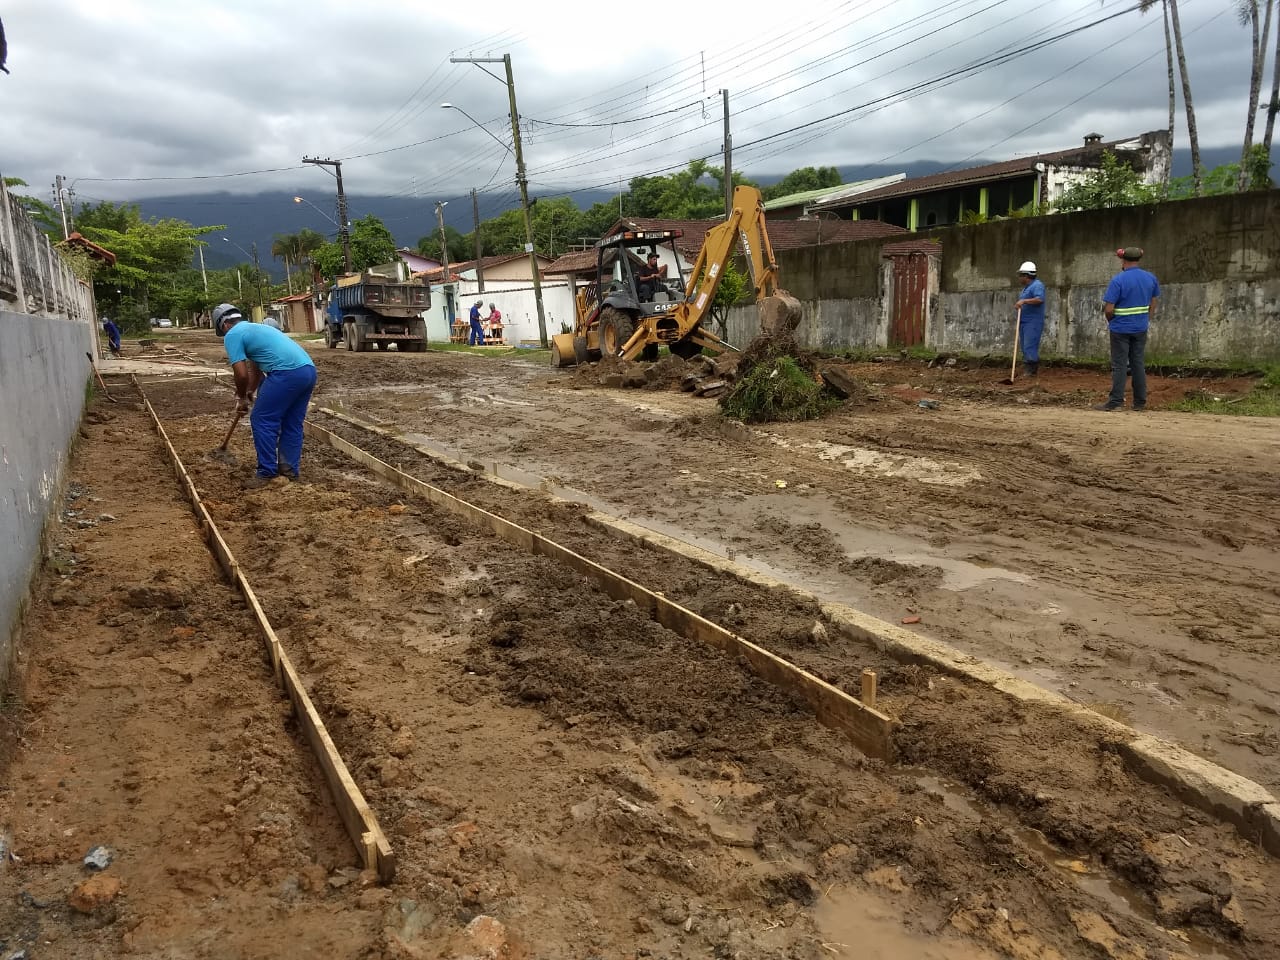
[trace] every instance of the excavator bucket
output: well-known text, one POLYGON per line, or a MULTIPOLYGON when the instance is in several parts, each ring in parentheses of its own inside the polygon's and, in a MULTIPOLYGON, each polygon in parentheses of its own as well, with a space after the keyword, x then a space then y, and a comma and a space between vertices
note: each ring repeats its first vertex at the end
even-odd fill
POLYGON ((552 366, 559 368, 571 366, 577 362, 574 350, 574 336, 570 334, 557 334, 552 337, 551 349, 552 353, 552 366))
POLYGON ((802 316, 801 302, 784 291, 778 290, 774 295, 763 298, 759 303, 762 333, 769 337, 792 333, 800 323, 802 316))

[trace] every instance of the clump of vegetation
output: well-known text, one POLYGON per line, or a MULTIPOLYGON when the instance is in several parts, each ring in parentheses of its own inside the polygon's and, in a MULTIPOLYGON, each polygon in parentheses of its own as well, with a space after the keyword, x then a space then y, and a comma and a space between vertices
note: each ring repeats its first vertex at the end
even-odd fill
POLYGON ((1170 405, 1167 409, 1183 412, 1202 412, 1230 415, 1272 417, 1280 417, 1280 364, 1270 368, 1247 395, 1228 399, 1204 390, 1197 391, 1170 405))
POLYGON ((816 419, 837 406, 839 402, 822 388, 794 357, 783 355, 759 361, 742 374, 731 391, 719 400, 724 415, 750 423, 816 419))

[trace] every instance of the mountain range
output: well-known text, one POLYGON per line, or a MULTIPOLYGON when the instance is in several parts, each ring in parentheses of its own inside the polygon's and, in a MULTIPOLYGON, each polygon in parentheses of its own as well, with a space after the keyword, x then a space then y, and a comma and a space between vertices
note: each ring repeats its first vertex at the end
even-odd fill
MULTIPOLYGON (((198 225, 225 224, 225 230, 209 235, 205 258, 208 269, 221 269, 250 261, 255 243, 262 268, 283 280, 284 265, 270 257, 271 237, 310 228, 336 239, 336 199, 317 195, 297 204, 289 192, 265 192, 256 194, 213 193, 159 197, 136 201, 146 218, 178 218, 198 225)), ((348 195, 348 214, 352 220, 374 213, 388 226, 400 246, 415 246, 420 238, 437 230, 434 198, 392 197, 348 195)), ((948 169, 952 164, 940 161, 916 161, 898 165, 876 165, 839 168, 844 183, 902 172, 911 178, 948 169)), ((445 207, 445 222, 466 234, 473 229, 470 203, 457 202, 445 207)), ((1239 160, 1236 148, 1205 148, 1201 155, 1205 169, 1239 160)), ((616 198, 618 193, 595 190, 569 194, 581 209, 616 198)), ((510 203, 498 204, 495 196, 480 194, 479 214, 482 221, 509 209, 510 203)), ((1174 150, 1174 177, 1191 173, 1189 150, 1174 150)), ((785 173, 771 176, 752 176, 761 186, 777 182, 785 173)), ((976 161, 973 166, 991 161, 976 161)))

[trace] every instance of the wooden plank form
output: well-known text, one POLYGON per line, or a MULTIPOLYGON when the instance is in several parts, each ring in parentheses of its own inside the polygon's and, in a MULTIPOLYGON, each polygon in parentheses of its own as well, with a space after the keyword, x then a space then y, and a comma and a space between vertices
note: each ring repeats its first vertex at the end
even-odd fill
POLYGON ((276 677, 292 703, 303 732, 324 774, 340 816, 366 868, 376 871, 381 882, 390 883, 395 877, 396 859, 390 844, 343 760, 293 665, 284 650, 253 589, 199 497, 196 487, 166 433, 157 414, 135 379, 134 384, 143 398, 144 407, 151 417, 162 440, 184 494, 191 504, 202 536, 226 577, 239 591, 258 625, 276 677))
POLYGON ((657 622, 681 636, 713 646, 729 656, 744 659, 757 676, 806 701, 822 724, 842 733, 864 753, 882 759, 893 759, 892 734, 895 720, 814 675, 631 580, 550 539, 400 471, 343 438, 309 420, 303 425, 307 435, 346 455, 404 491, 418 495, 458 517, 528 551, 553 559, 596 581, 615 600, 631 600, 657 622))

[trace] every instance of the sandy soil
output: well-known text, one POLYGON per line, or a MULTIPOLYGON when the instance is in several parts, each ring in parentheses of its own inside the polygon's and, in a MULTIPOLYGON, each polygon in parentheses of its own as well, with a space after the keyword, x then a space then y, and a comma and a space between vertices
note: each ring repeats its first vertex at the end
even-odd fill
MULTIPOLYGON (((229 419, 226 387, 198 381, 148 389, 217 521, 252 581, 400 859, 392 890, 364 889, 335 812, 288 720, 240 603, 218 583, 141 413, 113 407, 77 454, 77 477, 120 521, 62 528, 74 587, 94 600, 82 609, 53 563, 38 585, 19 700, 25 742, 1 778, 0 815, 23 862, 0 873, 0 886, 29 891, 42 907, 10 895, 1 909, 60 942, 47 956, 171 955, 137 933, 160 921, 182 955, 384 957, 822 957, 1051 958, 1274 957, 1280 949, 1273 897, 1280 867, 1222 826, 1128 775, 1110 746, 986 690, 829 639, 811 603, 741 585, 619 543, 581 522, 581 511, 446 471, 400 444, 345 426, 338 429, 407 470, 549 533, 852 690, 864 665, 879 669, 885 707, 902 719, 897 766, 866 760, 741 666, 674 636, 546 560, 525 555, 399 494, 339 456, 308 444, 302 482, 244 491, 251 451, 246 429, 233 442, 238 469, 209 458, 229 419), (112 904, 83 916, 64 906, 90 837, 127 852, 109 869, 127 882, 112 904), (118 692, 83 697, 87 668, 140 691, 117 712, 118 692), (124 584, 147 588, 120 623, 99 623, 124 584), (179 591, 194 634, 176 634, 163 585, 179 591), (80 743, 59 801, 49 761, 80 743), (117 787, 112 771, 124 755, 156 763, 117 787), (187 895, 174 870, 214 883, 187 895), (66 822, 78 827, 74 849, 53 836, 66 822), (168 676, 169 657, 191 676, 168 676)), ((452 356, 349 355, 321 351, 321 400, 568 483, 632 515, 685 530, 877 611, 947 615, 975 645, 1031 651, 1056 666, 1081 655, 1060 620, 1099 630, 1079 612, 1039 612, 1059 594, 1087 597, 1099 613, 1120 604, 1091 578, 1068 580, 1073 531, 1107 529, 1085 525, 1081 501, 1048 524, 1058 542, 1033 537, 1052 504, 1020 500, 1016 529, 966 530, 967 523, 1004 521, 1015 481, 1065 469, 1046 440, 1015 447, 1038 467, 1000 473, 996 412, 892 410, 890 401, 819 424, 749 433, 717 423, 708 404, 661 392, 611 395, 532 368, 452 356), (860 444, 908 471, 885 476, 881 461, 824 447, 876 429, 860 444), (907 416, 939 466, 927 464, 900 432, 907 416), (964 536, 990 556, 954 555, 964 536), (909 539, 924 563, 886 537, 909 539), (962 459, 965 438, 987 444, 962 459)), ((1142 487, 1093 484, 1090 496, 1111 502, 1142 487)), ((1063 491, 1100 470, 1101 456, 1060 482, 1063 491)), ((1144 528, 1143 549, 1175 549, 1144 528)), ((1266 554, 1261 533, 1240 546, 1266 554)), ((1160 614, 1127 612, 1136 626, 1160 614)))

